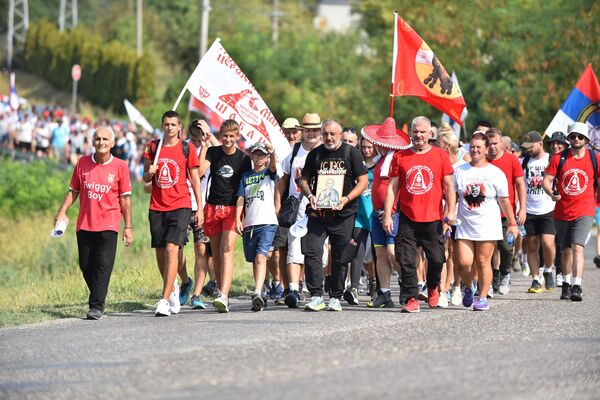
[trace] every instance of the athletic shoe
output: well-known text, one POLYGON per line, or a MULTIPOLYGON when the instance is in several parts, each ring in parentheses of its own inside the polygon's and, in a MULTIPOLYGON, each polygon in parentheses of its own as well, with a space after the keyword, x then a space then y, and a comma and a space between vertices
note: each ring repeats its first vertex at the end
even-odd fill
POLYGON ((371 301, 367 303, 367 308, 394 308, 395 306, 393 301, 391 297, 391 291, 383 292, 379 290, 376 294, 376 297, 371 301))
POLYGON ((321 311, 325 309, 325 304, 322 296, 312 296, 309 301, 305 306, 304 310, 307 311, 321 311))
POLYGON ((355 288, 349 288, 344 291, 343 298, 351 305, 359 305, 358 292, 359 291, 355 288))
POLYGON ((420 311, 420 306, 418 300, 414 298, 410 298, 407 302, 405 306, 401 309, 401 312, 406 313, 419 313, 420 311))
POLYGON ((285 303, 285 299, 290 292, 290 291, 287 287, 283 292, 281 297, 275 300, 275 304, 278 305, 284 305, 285 303))
POLYGON ((546 290, 550 291, 554 289, 555 288, 555 284, 553 274, 552 272, 545 272, 543 273, 545 284, 545 286, 546 290))
POLYGON ((463 297, 462 302, 464 307, 471 307, 472 303, 473 305, 474 297, 472 288, 465 288, 463 297))
POLYGON ((489 304, 486 298, 482 297, 478 297, 473 304, 473 310, 476 311, 485 311, 489 310, 489 304))
POLYGON ((340 300, 336 298, 331 298, 329 301, 328 307, 327 310, 330 311, 342 311, 340 300))
POLYGON ((294 290, 288 293, 284 300, 285 304, 290 308, 298 308, 298 305, 300 301, 300 295, 298 291, 294 290))
POLYGON ((430 309, 431 308, 435 308, 438 306, 439 302, 440 294, 437 287, 433 287, 435 288, 427 288, 427 301, 430 309))
POLYGON ((488 291, 487 298, 494 298, 494 292, 493 285, 490 284, 489 290, 488 291))
POLYGON ((269 294, 272 300, 276 300, 282 297, 283 293, 283 289, 281 283, 279 283, 275 284, 275 281, 272 281, 271 288, 271 290, 269 294))
POLYGON ((582 290, 580 285, 574 285, 571 287, 571 291, 570 300, 580 302, 578 301, 582 301, 582 290))
POLYGON ((177 281, 176 280, 174 286, 174 290, 169 296, 169 302, 171 314, 175 314, 179 313, 180 309, 179 295, 180 291, 177 281))
POLYGON ((215 297, 217 296, 218 288, 216 281, 212 280, 210 280, 207 284, 203 286, 201 293, 203 295, 209 297, 215 297))
POLYGON ((530 276, 530 269, 528 264, 522 264, 522 274, 525 278, 526 277, 530 276))
POLYGON ((255 312, 262 311, 266 306, 266 302, 260 294, 256 293, 255 292, 252 296, 252 305, 251 310, 255 312))
POLYGON ((189 294, 193 286, 194 281, 190 278, 189 278, 187 283, 183 283, 181 286, 179 294, 179 299, 180 305, 184 305, 188 302, 189 294))
POLYGON ((562 287, 563 283, 563 277, 562 273, 557 273, 556 276, 556 287, 562 287))
POLYGON ((373 297, 377 292, 377 287, 376 278, 372 277, 374 278, 369 277, 368 280, 368 288, 367 295, 373 297))
POLYGON ((537 294, 542 293, 542 286, 539 281, 534 279, 532 282, 531 286, 528 290, 528 293, 533 293, 537 294))
POLYGON ((227 313, 229 312, 228 299, 221 295, 215 299, 212 304, 215 309, 220 313, 227 313))
POLYGON ((103 312, 100 310, 96 308, 91 308, 93 309, 90 309, 86 316, 88 320, 99 320, 103 318, 103 312))
POLYGON ((462 302, 462 295, 461 290, 459 286, 454 286, 452 290, 451 299, 451 303, 456 306, 461 304, 462 302))
POLYGON ((501 295, 507 295, 510 289, 510 273, 503 275, 501 273, 501 279, 498 291, 501 295))
POLYGON ((492 295, 493 297, 493 293, 498 293, 499 291, 499 285, 500 285, 497 279, 495 277, 492 281, 491 288, 492 295))
POLYGON ((418 300, 425 301, 427 301, 428 297, 427 289, 426 284, 419 284, 418 287, 418 300))
POLYGON ((205 309, 206 307, 205 303, 203 303, 203 302, 198 295, 193 294, 191 298, 191 307, 194 309, 205 309))
POLYGON ((600 255, 596 255, 593 260, 594 263, 597 268, 600 268, 600 255))
POLYGON ((440 295, 438 303, 438 307, 443 308, 448 308, 449 302, 449 292, 444 292, 440 294, 440 295))
POLYGON ((171 314, 171 308, 168 300, 162 299, 161 298, 157 304, 157 306, 155 312, 155 316, 159 317, 162 316, 170 316, 171 314))
POLYGON ((569 300, 571 296, 571 287, 569 283, 565 282, 563 282, 560 299, 563 300, 569 300))
POLYGON ((513 257, 512 262, 512 269, 514 272, 518 272, 521 271, 521 266, 520 261, 518 257, 513 257))

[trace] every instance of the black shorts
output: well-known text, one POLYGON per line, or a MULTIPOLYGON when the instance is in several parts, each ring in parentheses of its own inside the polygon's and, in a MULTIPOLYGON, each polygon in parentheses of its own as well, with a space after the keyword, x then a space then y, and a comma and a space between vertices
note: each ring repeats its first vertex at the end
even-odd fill
POLYGON ((149 210, 149 219, 151 235, 151 248, 161 248, 166 247, 166 243, 169 242, 176 244, 181 248, 185 245, 187 233, 187 228, 190 220, 191 208, 183 208, 170 211, 159 211, 149 210))
POLYGON ((276 249, 284 247, 287 248, 288 244, 288 236, 289 228, 281 227, 283 226, 278 226, 276 232, 272 245, 273 248, 276 249))
POLYGON ((553 216, 553 212, 548 212, 550 213, 540 215, 528 214, 526 216, 526 220, 524 225, 526 232, 527 236, 537 236, 543 234, 552 235, 556 235, 556 230, 553 216))

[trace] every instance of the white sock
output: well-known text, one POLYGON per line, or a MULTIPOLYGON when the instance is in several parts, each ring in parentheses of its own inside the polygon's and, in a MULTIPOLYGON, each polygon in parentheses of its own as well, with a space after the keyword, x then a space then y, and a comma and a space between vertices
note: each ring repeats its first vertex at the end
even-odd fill
POLYGON ((392 291, 389 289, 391 288, 380 288, 381 292, 384 293, 392 291))
POLYGON ((565 282, 569 284, 570 286, 571 282, 572 274, 563 274, 563 282, 565 282))
POLYGON ((289 290, 292 291, 299 291, 299 283, 295 283, 291 282, 289 284, 289 290))
POLYGON ((552 273, 554 267, 553 265, 549 267, 544 267, 544 271, 542 272, 547 273, 552 273))
POLYGON ((539 282, 539 273, 538 275, 534 275, 533 278, 533 280, 538 280, 539 282))
POLYGON ((255 289, 254 292, 254 294, 256 294, 260 296, 261 296, 262 292, 262 290, 260 289, 255 289))
POLYGON ((582 278, 580 277, 573 277, 573 285, 577 285, 581 286, 582 282, 582 278))

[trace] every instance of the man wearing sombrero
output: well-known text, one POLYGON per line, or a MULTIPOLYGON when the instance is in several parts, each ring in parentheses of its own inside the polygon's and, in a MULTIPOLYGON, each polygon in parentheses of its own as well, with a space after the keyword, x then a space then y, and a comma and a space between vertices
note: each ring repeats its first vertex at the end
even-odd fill
MULTIPOLYGON (((410 140, 404 132, 396 128, 396 123, 392 117, 387 117, 382 125, 370 125, 363 127, 361 132, 364 139, 371 142, 382 156, 375 167, 373 174, 373 180, 371 196, 374 211, 371 217, 371 238, 375 249, 377 261, 376 265, 379 288, 372 300, 367 306, 373 308, 394 308, 394 303, 391 298, 390 283, 390 276, 392 269, 392 263, 395 263, 394 248, 394 239, 398 229, 399 216, 396 210, 397 198, 392 209, 393 226, 390 235, 384 231, 382 223, 384 202, 389 182, 389 172, 391 162, 396 151, 405 149, 411 146, 410 140)), ((395 266, 399 271, 399 266, 395 266)))
POLYGON ((456 214, 456 196, 452 176, 454 172, 447 153, 438 147, 433 147, 429 142, 431 135, 431 124, 429 119, 422 115, 413 119, 411 126, 412 146, 395 154, 391 164, 389 186, 385 197, 383 227, 388 234, 392 234, 393 226, 392 211, 396 198, 399 211, 399 224, 395 244, 395 254, 402 271, 400 302, 405 305, 401 312, 420 312, 420 307, 417 299, 416 250, 420 244, 428 259, 427 279, 428 303, 430 308, 438 307, 439 295, 438 286, 440 281, 442 266, 445 261, 444 246, 444 231, 448 228, 443 221, 446 217, 449 223, 455 224, 456 214), (442 208, 442 196, 446 202, 446 208, 442 208))

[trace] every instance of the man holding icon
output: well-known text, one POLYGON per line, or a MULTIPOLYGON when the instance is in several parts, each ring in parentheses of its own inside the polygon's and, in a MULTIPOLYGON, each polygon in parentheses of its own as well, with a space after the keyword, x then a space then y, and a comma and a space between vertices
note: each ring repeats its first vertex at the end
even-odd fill
POLYGON ((129 246, 133 240, 131 216, 131 190, 129 170, 125 162, 112 156, 109 151, 115 144, 115 134, 110 127, 102 127, 94 132, 93 139, 94 154, 82 157, 78 162, 73 173, 68 191, 54 219, 55 227, 52 236, 61 236, 68 222, 66 212, 79 196, 80 208, 76 226, 80 268, 90 292, 88 319, 97 320, 103 317, 107 292, 115 258, 118 233, 121 216, 124 220, 123 239, 125 246, 129 246))

